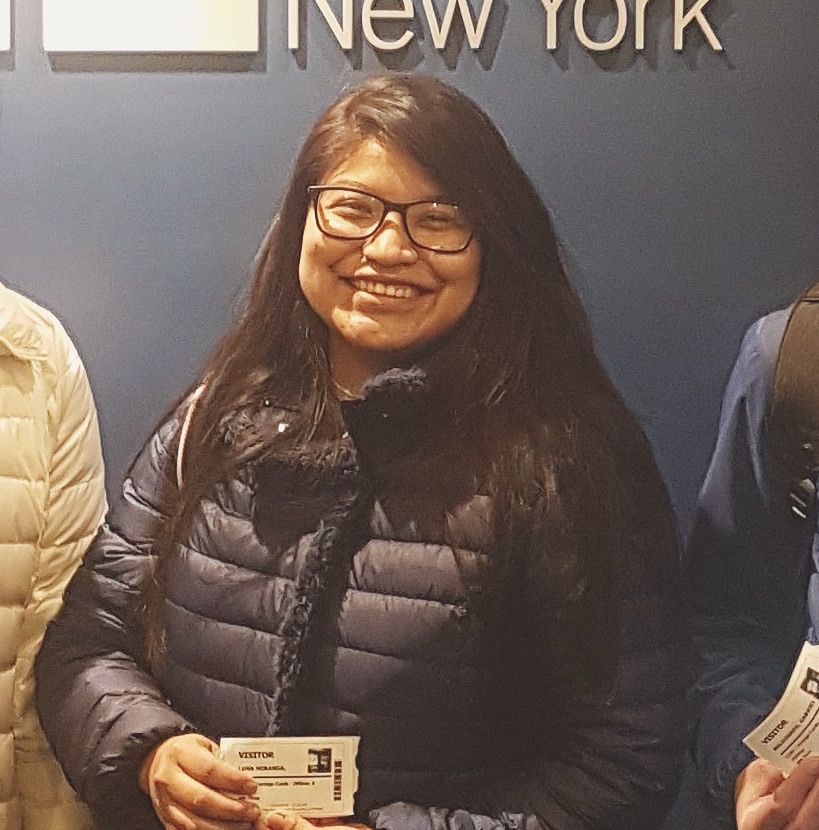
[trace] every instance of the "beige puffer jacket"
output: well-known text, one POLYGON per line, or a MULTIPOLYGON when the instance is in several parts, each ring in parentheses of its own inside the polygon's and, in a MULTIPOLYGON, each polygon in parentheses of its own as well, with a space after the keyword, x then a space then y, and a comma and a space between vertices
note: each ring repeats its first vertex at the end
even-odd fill
POLYGON ((47 624, 60 608, 63 591, 103 518, 105 507, 103 469, 96 411, 82 362, 63 328, 52 314, 0 284, 0 829, 5 830, 75 830, 91 827, 88 814, 76 799, 49 750, 34 711, 32 665, 47 624))

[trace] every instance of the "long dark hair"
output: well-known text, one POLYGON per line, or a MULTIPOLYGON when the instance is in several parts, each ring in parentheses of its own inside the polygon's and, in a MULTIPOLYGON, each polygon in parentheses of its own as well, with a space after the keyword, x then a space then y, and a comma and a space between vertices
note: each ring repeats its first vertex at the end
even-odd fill
POLYGON ((447 378, 449 415, 465 422, 489 450, 483 486, 493 500, 493 541, 508 566, 525 531, 539 548, 537 581, 555 614, 572 618, 580 645, 613 659, 617 554, 635 521, 623 498, 626 488, 642 490, 646 510, 652 511, 658 556, 674 547, 670 509, 646 441, 596 357, 587 317, 566 275, 548 210, 496 127, 476 104, 451 86, 430 77, 391 74, 372 78, 344 95, 319 118, 305 142, 264 247, 243 314, 216 347, 204 369, 205 388, 192 417, 184 451, 184 483, 174 501, 157 548, 160 563, 147 597, 148 644, 156 655, 161 637, 161 596, 168 553, 183 540, 200 499, 236 467, 319 440, 333 451, 343 428, 330 377, 325 327, 308 305, 298 285, 298 266, 303 228, 309 205, 307 187, 317 183, 363 140, 375 140, 406 154, 466 213, 481 244, 482 262, 479 291, 463 322, 426 357, 431 374, 447 378), (239 411, 261 406, 271 392, 296 410, 287 436, 225 444, 224 422, 239 411))

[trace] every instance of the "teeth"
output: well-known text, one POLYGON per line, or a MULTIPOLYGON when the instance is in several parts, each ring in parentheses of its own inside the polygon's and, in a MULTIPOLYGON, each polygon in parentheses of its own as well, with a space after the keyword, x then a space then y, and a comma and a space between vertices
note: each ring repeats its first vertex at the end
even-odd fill
POLYGON ((418 290, 412 286, 389 284, 382 283, 382 282, 358 279, 351 281, 355 288, 371 294, 399 298, 410 298, 417 294, 418 290))

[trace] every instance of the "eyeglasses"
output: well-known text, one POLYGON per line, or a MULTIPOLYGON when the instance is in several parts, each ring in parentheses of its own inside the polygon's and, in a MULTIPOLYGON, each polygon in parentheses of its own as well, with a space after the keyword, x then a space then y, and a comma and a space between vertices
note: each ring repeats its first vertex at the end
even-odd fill
POLYGON ((431 201, 420 201, 400 204, 388 201, 366 192, 352 188, 319 185, 307 187, 313 203, 317 225, 320 231, 331 238, 350 240, 363 240, 373 235, 381 226, 387 214, 394 211, 401 215, 407 235, 416 247, 440 253, 462 253, 469 245, 474 233, 463 217, 457 205, 431 201))

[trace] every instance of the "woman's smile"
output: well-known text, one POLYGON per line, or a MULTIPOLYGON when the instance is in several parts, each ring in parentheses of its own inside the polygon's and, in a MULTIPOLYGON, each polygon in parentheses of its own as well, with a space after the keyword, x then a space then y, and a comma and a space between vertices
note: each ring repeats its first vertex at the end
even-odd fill
POLYGON ((409 299, 415 297, 420 296, 421 292, 417 287, 405 284, 387 283, 369 279, 353 279, 350 282, 354 289, 375 296, 402 299, 409 299))

